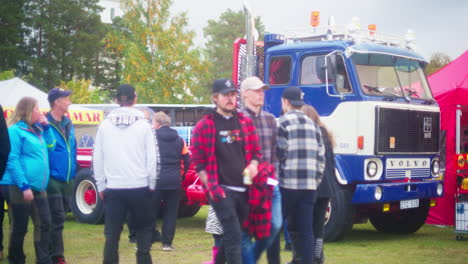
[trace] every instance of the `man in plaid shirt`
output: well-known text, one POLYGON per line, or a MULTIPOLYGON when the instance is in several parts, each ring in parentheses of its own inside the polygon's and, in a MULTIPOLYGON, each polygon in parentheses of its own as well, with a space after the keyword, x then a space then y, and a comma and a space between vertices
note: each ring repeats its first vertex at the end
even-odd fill
POLYGON ((259 142, 252 120, 241 113, 236 112, 236 100, 237 92, 232 81, 227 79, 215 80, 212 89, 212 99, 216 106, 215 111, 204 116, 193 129, 191 152, 192 161, 200 178, 209 194, 209 201, 215 212, 224 230, 222 246, 219 250, 219 254, 224 254, 228 264, 242 264, 241 251, 241 226, 248 214, 247 197, 247 190, 243 180, 243 173, 247 172, 250 177, 256 176, 258 164, 261 159, 259 142))
POLYGON ((280 163, 279 177, 282 199, 283 217, 288 219, 288 225, 297 232, 297 250, 302 258, 302 263, 313 263, 315 240, 313 232, 313 215, 314 207, 317 197, 317 189, 322 180, 325 166, 324 145, 322 139, 320 128, 300 110, 303 103, 303 93, 300 88, 292 86, 284 90, 281 98, 284 115, 279 118, 278 123, 278 133, 277 152, 280 163))
MULTIPOLYGON (((256 76, 252 76, 243 80, 240 86, 244 105, 242 111, 247 116, 251 118, 259 136, 260 143, 263 160, 273 165, 275 169, 278 167, 278 161, 276 153, 277 131, 277 126, 275 118, 272 114, 262 110, 264 103, 264 91, 270 87, 264 83, 256 76)), ((268 264, 280 264, 280 249, 279 232, 282 226, 281 197, 278 185, 275 185, 273 191, 272 205, 271 212, 271 225, 270 236, 256 241, 253 244, 249 234, 243 233, 242 244, 243 264, 252 264, 257 262, 264 250, 268 248, 267 252, 268 264)))

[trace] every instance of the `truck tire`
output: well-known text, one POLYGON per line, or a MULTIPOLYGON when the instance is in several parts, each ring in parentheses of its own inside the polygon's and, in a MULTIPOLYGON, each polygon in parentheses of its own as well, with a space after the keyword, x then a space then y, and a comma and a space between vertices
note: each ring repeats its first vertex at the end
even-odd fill
POLYGON ((429 212, 430 206, 430 202, 428 199, 420 200, 420 205, 418 208, 402 210, 401 211, 386 213, 380 212, 374 215, 369 216, 369 219, 372 224, 378 231, 388 233, 404 234, 408 234, 413 233, 420 229, 425 222, 429 212))
POLYGON ((178 213, 178 218, 187 217, 192 217, 197 214, 201 207, 199 204, 190 204, 189 205, 188 200, 186 195, 184 191, 183 193, 179 204, 178 213))
POLYGON ((98 194, 96 184, 92 172, 89 168, 83 168, 78 171, 74 179, 73 191, 70 204, 71 210, 78 221, 83 223, 96 224, 102 224, 104 219, 104 212, 103 203, 98 194))
POLYGON ((324 231, 324 240, 328 242, 337 241, 343 239, 345 234, 351 230, 353 225, 355 209, 351 203, 352 192, 349 188, 341 186, 338 182, 332 180, 333 196, 329 202, 329 206, 327 210, 324 231))

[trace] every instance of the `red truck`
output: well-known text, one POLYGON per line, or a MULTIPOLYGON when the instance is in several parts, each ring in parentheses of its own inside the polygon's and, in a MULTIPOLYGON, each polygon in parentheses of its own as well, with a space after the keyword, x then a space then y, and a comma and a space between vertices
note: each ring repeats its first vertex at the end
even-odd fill
MULTIPOLYGON (((94 224, 102 223, 104 214, 103 205, 102 201, 97 194, 97 189, 93 175, 92 166, 92 156, 94 137, 97 130, 97 122, 90 124, 75 124, 75 128, 78 148, 77 153, 78 168, 74 180, 73 192, 70 201, 70 208, 76 219, 80 222, 94 224)), ((181 137, 189 144, 193 125, 200 119, 206 109, 213 107, 210 105, 169 105, 148 104, 144 105, 138 105, 135 107, 148 107, 155 111, 164 111, 170 116, 173 122, 172 128, 176 129, 181 137)), ((182 183, 182 196, 179 207, 179 217, 187 217, 194 216, 199 210, 202 204, 203 205, 208 203, 197 174, 193 169, 189 169, 182 183)), ((84 107, 103 111, 101 118, 108 112, 118 105, 80 105, 84 107)))

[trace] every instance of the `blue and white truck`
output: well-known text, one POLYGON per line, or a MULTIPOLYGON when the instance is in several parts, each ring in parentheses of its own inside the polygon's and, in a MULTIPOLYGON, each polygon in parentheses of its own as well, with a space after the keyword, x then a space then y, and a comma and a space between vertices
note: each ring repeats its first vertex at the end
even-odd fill
MULTIPOLYGON (((252 30, 247 30, 247 39, 237 39, 234 44, 233 79, 238 83, 248 76, 256 75, 271 87, 265 94, 265 110, 277 116, 281 115, 281 96, 283 89, 289 86, 299 86, 304 93, 305 102, 315 107, 323 120, 335 137, 336 180, 334 184, 334 197, 330 200, 325 229, 325 240, 330 241, 338 240, 357 223, 362 223, 369 220, 378 231, 397 233, 414 233, 424 224, 431 205, 435 204, 434 198, 443 196, 443 176, 440 155, 440 113, 438 105, 434 100, 423 70, 427 63, 423 57, 411 49, 414 44, 410 34, 406 39, 375 32, 375 27, 367 30, 360 30, 358 23, 343 26, 335 25, 331 19, 328 27, 320 28, 310 28, 292 31, 285 34, 264 34, 264 41, 252 41, 252 30)), ((247 18, 248 24, 254 20, 247 18)))

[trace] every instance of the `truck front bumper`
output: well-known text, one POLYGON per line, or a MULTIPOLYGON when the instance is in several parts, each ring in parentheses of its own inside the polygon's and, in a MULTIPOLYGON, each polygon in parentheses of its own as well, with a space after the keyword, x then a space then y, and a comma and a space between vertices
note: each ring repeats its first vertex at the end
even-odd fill
POLYGON ((421 181, 410 183, 406 182, 388 183, 357 184, 353 195, 352 202, 354 204, 379 203, 415 199, 420 199, 437 198, 443 196, 442 185, 442 181, 421 181), (380 195, 376 195, 376 192, 380 192, 380 195), (380 199, 375 198, 380 196, 380 199), (437 192, 439 187, 439 193, 437 192))

